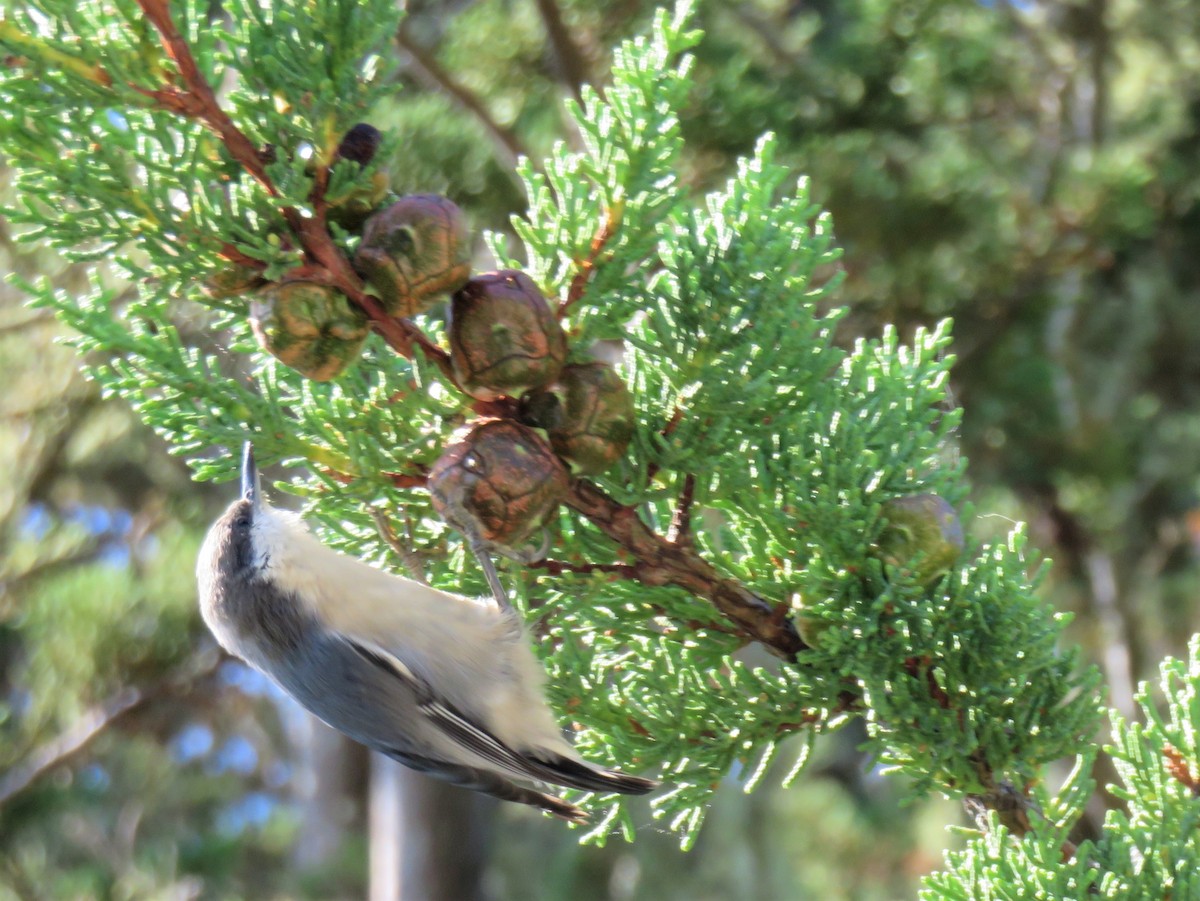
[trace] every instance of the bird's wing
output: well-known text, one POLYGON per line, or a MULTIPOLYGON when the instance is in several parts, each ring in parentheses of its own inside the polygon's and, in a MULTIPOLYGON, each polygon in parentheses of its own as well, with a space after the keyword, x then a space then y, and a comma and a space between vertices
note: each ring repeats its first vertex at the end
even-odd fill
POLYGON ((515 750, 445 699, 437 696, 430 685, 394 654, 372 643, 342 635, 343 639, 359 657, 401 683, 416 700, 418 709, 427 720, 456 745, 499 770, 513 776, 600 793, 643 794, 658 786, 655 781, 614 771, 605 770, 549 750, 522 752, 515 750))
POLYGON ((544 781, 556 781, 553 772, 536 760, 531 760, 515 751, 451 704, 437 696, 430 685, 421 678, 397 656, 377 646, 352 638, 342 636, 349 646, 363 659, 401 682, 416 696, 419 710, 427 717, 428 721, 456 744, 492 765, 519 777, 544 781))

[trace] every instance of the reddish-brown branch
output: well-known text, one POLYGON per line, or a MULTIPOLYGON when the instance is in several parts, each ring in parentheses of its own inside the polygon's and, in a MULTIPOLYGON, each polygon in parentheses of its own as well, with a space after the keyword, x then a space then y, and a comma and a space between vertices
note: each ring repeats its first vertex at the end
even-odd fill
POLYGON ((951 698, 938 682, 933 672, 931 661, 928 657, 922 658, 908 657, 904 662, 904 669, 914 678, 924 678, 930 697, 943 709, 950 709, 952 705, 951 698))
POLYGON ((1162 754, 1166 761, 1166 769, 1170 775, 1196 796, 1200 796, 1200 779, 1192 771, 1184 755, 1177 748, 1167 743, 1162 750, 1162 754))
POLYGON ((427 481, 427 473, 416 474, 396 473, 384 473, 383 476, 389 479, 394 487, 405 489, 414 488, 420 488, 425 486, 427 481))
POLYGON ((619 504, 591 482, 577 478, 571 485, 566 503, 594 524, 635 559, 638 579, 647 585, 675 585, 708 600, 748 638, 759 642, 776 655, 789 660, 806 647, 789 618, 787 605, 770 603, 759 597, 735 580, 723 577, 692 548, 671 543, 648 527, 638 516, 635 508, 619 504))
POLYGON ((325 199, 325 195, 327 190, 330 171, 327 165, 318 163, 313 176, 313 185, 309 195, 309 199, 313 207, 313 217, 324 229, 326 226, 326 216, 328 205, 325 199))
MULTIPOLYGON (((281 213, 309 256, 330 272, 329 281, 367 314, 374 328, 396 352, 411 359, 416 346, 453 381, 448 354, 407 321, 390 317, 376 299, 365 293, 361 280, 330 236, 325 225, 323 197, 327 168, 317 167, 314 189, 315 217, 305 217, 293 206, 282 207, 281 213)), ((214 91, 204 78, 187 44, 171 19, 166 0, 137 0, 145 15, 159 32, 166 52, 178 65, 186 91, 171 86, 155 91, 142 91, 171 111, 203 122, 218 134, 233 157, 274 197, 278 192, 265 170, 262 155, 219 106, 214 91)))
POLYGON ((631 716, 627 717, 627 721, 633 731, 641 737, 651 737, 651 732, 637 720, 631 716))
POLYGON ((179 104, 167 108, 202 121, 218 134, 235 159, 274 197, 278 192, 266 172, 255 147, 219 106, 214 91, 204 78, 186 42, 176 27, 170 15, 167 0, 138 0, 139 5, 148 19, 159 32, 165 51, 178 66, 186 88, 186 95, 172 88, 155 93, 176 95, 174 100, 159 100, 168 104, 179 104))
MULTIPOLYGON (((414 464, 414 469, 419 471, 411 473, 384 472, 379 475, 395 487, 405 489, 425 487, 427 479, 427 472, 425 467, 414 464)), ((352 484, 360 476, 330 469, 324 469, 325 475, 342 484, 352 484)))
POLYGON ((599 228, 590 245, 588 256, 579 263, 579 268, 572 280, 565 300, 560 303, 557 312, 558 319, 565 317, 571 307, 583 297, 599 256, 605 247, 615 234, 619 218, 611 211, 606 211, 599 228))
POLYGON ((500 397, 492 400, 475 400, 471 406, 472 411, 480 418, 505 418, 514 419, 519 417, 519 403, 517 399, 506 397, 500 397))
POLYGON ((151 89, 131 84, 132 89, 153 101, 159 106, 166 110, 187 118, 201 119, 204 111, 203 103, 193 96, 170 86, 157 89, 151 89))
POLYGON ((838 701, 833 707, 826 711, 819 710, 807 711, 797 720, 779 724, 776 729, 776 735, 780 737, 851 711, 858 709, 861 703, 861 697, 849 691, 844 691, 839 696, 838 701))
MULTIPOLYGON (((980 749, 969 755, 980 784, 985 790, 980 794, 967 795, 964 799, 968 812, 972 813, 981 824, 981 828, 985 828, 987 810, 995 811, 1000 822, 1014 835, 1022 837, 1032 831, 1028 810, 1030 801, 1006 781, 997 782, 995 773, 980 749)), ((954 706, 953 699, 939 683, 933 671, 932 661, 928 656, 920 658, 908 657, 903 662, 904 669, 913 678, 924 681, 930 698, 942 710, 956 710, 960 726, 964 720, 964 711, 954 706)))

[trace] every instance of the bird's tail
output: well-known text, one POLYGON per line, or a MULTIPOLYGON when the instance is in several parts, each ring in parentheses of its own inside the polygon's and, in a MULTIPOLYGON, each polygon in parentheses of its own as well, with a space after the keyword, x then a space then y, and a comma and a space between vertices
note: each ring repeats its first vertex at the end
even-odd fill
POLYGON ((580 760, 551 751, 540 749, 521 755, 529 765, 530 774, 539 780, 567 787, 598 793, 614 793, 638 795, 647 793, 658 787, 659 783, 647 778, 599 768, 580 760))

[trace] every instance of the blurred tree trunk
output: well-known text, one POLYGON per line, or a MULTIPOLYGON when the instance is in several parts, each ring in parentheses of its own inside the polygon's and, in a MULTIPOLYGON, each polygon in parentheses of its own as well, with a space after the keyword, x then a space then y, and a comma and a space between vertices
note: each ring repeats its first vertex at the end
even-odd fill
POLYGON ((491 841, 493 823, 498 801, 477 793, 467 791, 414 772, 379 754, 372 754, 370 788, 370 901, 488 901, 482 878, 491 841))
POLYGON ((308 870, 319 868, 332 862, 347 835, 353 831, 361 815, 360 799, 364 797, 366 786, 363 776, 369 755, 364 747, 333 730, 316 718, 306 714, 294 730, 292 738, 297 748, 298 769, 295 782, 300 803, 300 831, 293 850, 294 859, 301 868, 308 870))

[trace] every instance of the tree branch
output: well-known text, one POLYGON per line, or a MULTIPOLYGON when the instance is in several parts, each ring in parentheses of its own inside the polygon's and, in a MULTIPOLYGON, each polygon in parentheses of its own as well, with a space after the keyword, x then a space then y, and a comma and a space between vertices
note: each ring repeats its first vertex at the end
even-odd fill
POLYGON ((695 486, 695 476, 689 473, 684 476, 684 481, 667 536, 667 540, 676 545, 689 545, 693 543, 691 531, 691 511, 694 500, 695 486))
MULTIPOLYGON (((658 535, 639 518, 635 508, 619 504, 594 484, 579 478, 572 482, 566 503, 600 529, 635 558, 636 562, 605 567, 541 561, 540 567, 552 572, 605 570, 652 585, 675 585, 708 600, 748 638, 762 643, 774 655, 793 662, 797 653, 807 648, 790 619, 787 605, 772 605, 735 580, 724 577, 690 546, 672 542, 658 535)), ((978 750, 971 755, 985 793, 967 796, 968 809, 995 810, 1004 824, 1015 835, 1022 836, 1031 831, 1027 800, 1008 783, 1000 780, 978 750)), ((939 685, 930 668, 930 661, 905 660, 905 670, 915 678, 924 678, 932 702, 945 709, 953 707, 949 694, 939 685)), ((839 711, 851 710, 858 700, 849 690, 839 703, 839 711)))
POLYGON ((572 482, 566 503, 590 521, 636 559, 637 579, 648 585, 675 585, 708 600, 749 638, 758 641, 774 654, 788 660, 807 647, 790 620, 788 606, 781 604, 772 604, 750 591, 736 580, 723 577, 691 547, 674 544, 657 534, 641 521, 635 508, 619 504, 591 482, 578 478, 572 482))
POLYGON ((637 567, 626 564, 612 564, 572 563, 563 561, 543 559, 529 563, 528 567, 534 569, 544 569, 550 574, 556 576, 569 572, 571 573, 588 574, 596 572, 608 573, 626 579, 636 579, 638 574, 637 567))
POLYGON ((202 121, 218 134, 235 159, 274 197, 278 192, 267 174, 255 147, 219 106, 214 91, 204 78, 186 42, 175 26, 169 11, 167 0, 137 0, 147 18, 160 34, 165 51, 178 66, 187 90, 184 94, 172 86, 154 92, 142 91, 178 113, 202 121))
POLYGON ((44 773, 64 763, 87 746, 94 739, 123 716, 146 703, 146 696, 136 688, 125 688, 109 699, 86 713, 62 734, 34 751, 23 765, 13 768, 0 781, 0 807, 27 789, 44 773))
POLYGON ((570 308, 584 296, 588 282, 594 271, 600 255, 617 230, 622 215, 616 210, 605 210, 598 230, 591 243, 588 255, 584 260, 578 262, 579 267, 570 284, 567 296, 560 304, 557 310, 557 316, 561 319, 566 315, 570 308))
MULTIPOLYGON (((664 440, 670 437, 682 420, 683 416, 683 410, 677 406, 673 411, 669 420, 659 434, 664 440)), ((660 468, 656 461, 652 461, 647 465, 646 476, 646 483, 649 484, 657 474, 660 468)))
MULTIPOLYGON (((187 44, 172 21, 166 0, 137 0, 145 15, 159 32, 166 51, 181 69, 186 93, 170 85, 157 91, 138 90, 158 100, 166 109, 203 122, 217 133, 231 153, 271 196, 278 196, 278 191, 266 172, 262 158, 252 143, 221 108, 212 88, 205 80, 187 44)), ((281 211, 291 230, 300 241, 306 253, 328 271, 331 283, 367 314, 374 328, 396 352, 411 360, 416 346, 453 380, 448 354, 432 342, 409 322, 390 317, 376 299, 365 292, 362 281, 329 234, 323 216, 303 217, 295 207, 285 206, 281 211)))
POLYGON ((561 12, 555 0, 537 0, 537 5, 557 66, 559 78, 569 89, 577 102, 582 102, 582 86, 591 81, 587 63, 584 57, 563 20, 561 12))
POLYGON ((973 755, 980 770, 980 778, 988 789, 984 794, 966 796, 963 803, 968 813, 974 817, 981 831, 987 831, 987 810, 996 812, 998 820, 1014 835, 1020 838, 1033 831, 1028 812, 1030 804, 1028 799, 1006 781, 997 784, 989 767, 977 755, 973 755))
POLYGON ((1190 768, 1185 755, 1172 745, 1166 744, 1163 748, 1162 753, 1167 771, 1175 780, 1179 782, 1195 796, 1200 798, 1200 781, 1190 768))

